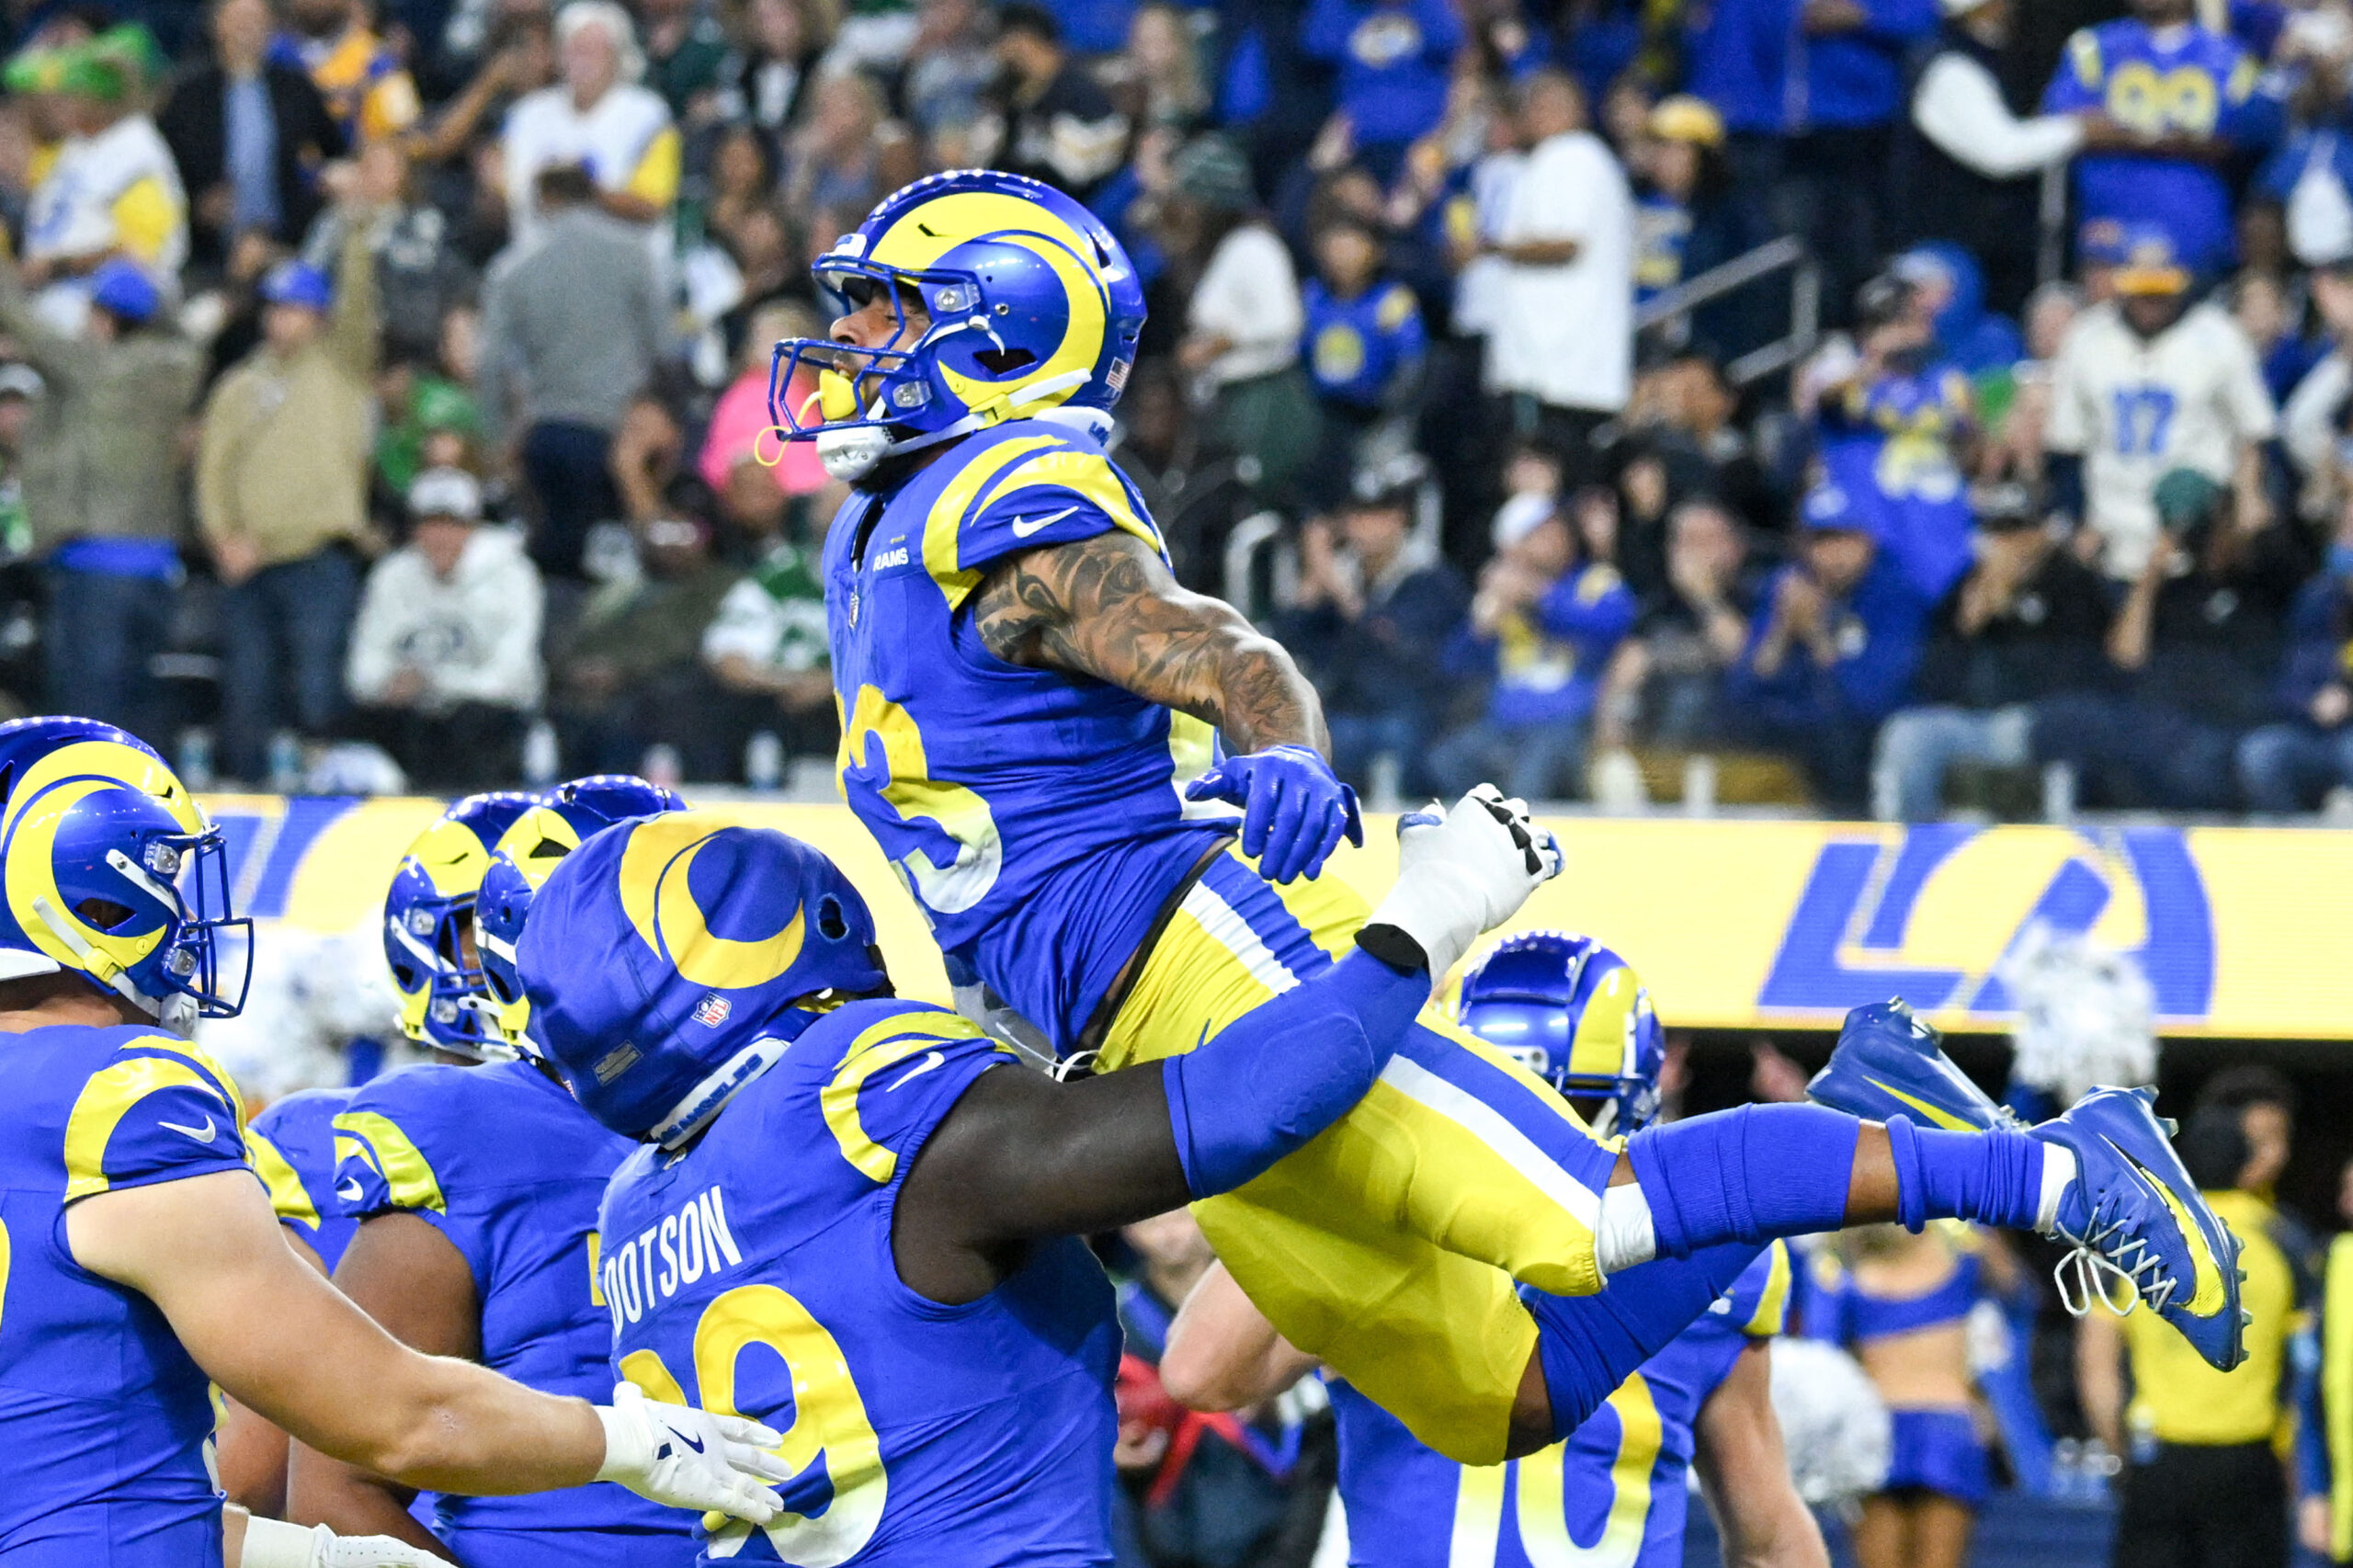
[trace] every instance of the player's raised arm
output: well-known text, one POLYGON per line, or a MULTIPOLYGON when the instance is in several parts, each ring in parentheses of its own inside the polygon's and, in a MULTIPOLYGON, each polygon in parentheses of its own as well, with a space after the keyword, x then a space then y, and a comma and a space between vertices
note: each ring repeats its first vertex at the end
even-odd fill
POLYGON ((974 626, 989 652, 1007 662, 1091 676, 1213 724, 1233 754, 1188 789, 1191 799, 1222 799, 1245 807, 1242 846, 1276 882, 1317 873, 1342 836, 1362 843, 1356 796, 1329 768, 1327 733, 1314 689, 1287 652, 1228 603, 1182 587, 1153 547, 1129 532, 1110 531, 1010 556, 992 571, 976 594, 974 626))
POLYGON ((80 1267, 144 1294, 164 1314, 189 1355, 225 1392, 313 1447, 419 1488, 502 1495, 612 1480, 674 1506, 722 1509, 762 1520, 773 1515, 777 1495, 754 1478, 777 1469, 756 1448, 774 1434, 688 1410, 650 1404, 625 1390, 613 1408, 540 1394, 477 1365, 419 1354, 400 1345, 290 1250, 262 1187, 245 1171, 222 1170, 182 1179, 100 1191, 67 1210, 64 1239, 80 1267))
POLYGON ((997 1284, 1006 1246, 1027 1239, 1105 1230, 1243 1186, 1324 1130, 1367 1093, 1403 1043, 1432 985, 1482 933, 1508 919, 1533 889, 1559 870, 1558 846, 1490 785, 1467 796, 1442 818, 1418 813, 1401 826, 1400 878, 1340 963, 1253 1010, 1188 1052, 1166 1058, 1157 1070, 1126 1071, 1068 1085, 1027 1073, 994 1072, 978 1078, 922 1150, 898 1201, 892 1237, 903 1279, 934 1300, 971 1301, 997 1284))

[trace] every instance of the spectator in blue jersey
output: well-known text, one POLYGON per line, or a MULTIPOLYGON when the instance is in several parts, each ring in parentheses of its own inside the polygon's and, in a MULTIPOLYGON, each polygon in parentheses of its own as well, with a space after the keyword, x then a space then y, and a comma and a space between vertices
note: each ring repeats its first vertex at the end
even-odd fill
POLYGON ((2261 812, 2292 812, 2313 809, 2331 790, 2353 785, 2353 684, 2347 677, 2353 657, 2353 508, 2347 508, 2327 552, 2325 569, 2299 590, 2287 615, 2285 655, 2277 691, 2281 719, 2255 730, 2241 740, 2236 752, 2237 773, 2249 808, 2261 812))
MULTIPOLYGON (((1636 300, 1638 306, 1771 238, 1736 190, 1725 153, 1727 132, 1722 116, 1707 100, 1686 94, 1664 98, 1649 111, 1646 126, 1647 155, 1641 161, 1636 219, 1636 300)), ((1736 355, 1759 345, 1767 335, 1750 291, 1741 291, 1700 308, 1675 335, 1678 343, 1697 338, 1723 354, 1736 355)))
POLYGON ((1858 302, 1858 358, 1837 385, 1825 390, 1819 406, 1823 462, 1836 484, 1877 493, 1872 513, 1882 551, 1907 573, 1930 603, 1940 597, 1970 565, 1972 517, 1962 460, 1976 432, 1971 382, 1959 368, 1936 358, 1932 321, 1917 304, 1915 289, 1891 274, 1867 283, 1858 302))
POLYGON ((1544 497, 1518 495, 1497 514, 1495 556, 1483 574, 1467 619, 1446 649, 1445 671, 1458 677, 1484 677, 1492 682, 1483 715, 1441 744, 1429 759, 1443 795, 1451 796, 1484 778, 1499 779, 1509 794, 1527 799, 1556 799, 1583 792, 1587 739, 1597 696, 1608 661, 1631 628, 1640 607, 1614 566, 1582 558, 1579 543, 1558 507, 1544 497))
POLYGON ((1313 0, 1303 21, 1302 40, 1306 55, 1337 68, 1336 113, 1346 121, 1357 155, 1385 184, 1400 171, 1406 147, 1437 126, 1444 115, 1453 59, 1466 40, 1461 21, 1450 0, 1313 0))
POLYGON ((1803 764, 1824 807, 1853 813, 1864 805, 1872 738, 1881 720, 1906 699, 1921 661, 1930 601, 1908 573, 1878 543, 1877 497, 1862 488, 1824 480, 1801 504, 1799 553, 1768 584, 1742 655, 1726 675, 1731 733, 1744 742, 1790 755, 1803 764))
POLYGON ((2236 245, 2227 165, 2237 157, 2261 154, 2279 140, 2284 107, 2260 88, 2260 63, 2237 42, 2201 27, 2194 18, 2194 0, 2133 0, 2133 16, 2077 32, 2044 95, 2043 108, 2053 113, 2103 112, 2118 130, 2096 125, 2074 169, 2078 222, 2150 223, 2165 231, 2180 261, 2209 279, 2231 265, 2236 245))
POLYGON ((1450 687, 1440 665, 1449 636, 1461 620, 1469 596, 1460 575, 1415 526, 1415 507, 1427 478, 1427 465, 1415 454, 1361 472, 1334 526, 1318 519, 1302 530, 1300 596, 1279 635, 1318 687, 1332 742, 1335 770, 1360 790, 1367 788, 1376 756, 1394 758, 1401 788, 1411 796, 1436 788, 1423 765, 1450 687))
POLYGON ((1178 1407, 1160 1385, 1157 1369, 1177 1309, 1216 1257, 1189 1212, 1182 1209, 1122 1229, 1121 1237, 1142 1263, 1138 1274, 1118 1286, 1118 1311, 1124 1341, 1119 1376, 1120 1440, 1113 1457, 1127 1483, 1115 1495, 1115 1568, 1305 1568, 1314 1555, 1336 1470, 1332 1430, 1319 1405, 1291 1397, 1237 1412, 1206 1415, 1178 1407))
POLYGON ((1420 383, 1427 339, 1415 297, 1406 284, 1383 276, 1381 238, 1361 219, 1342 210, 1327 217, 1312 240, 1317 272, 1301 292, 1305 314, 1301 348, 1324 426, 1323 448, 1307 484, 1333 501, 1355 466, 1358 440, 1386 416, 1408 413, 1420 383))

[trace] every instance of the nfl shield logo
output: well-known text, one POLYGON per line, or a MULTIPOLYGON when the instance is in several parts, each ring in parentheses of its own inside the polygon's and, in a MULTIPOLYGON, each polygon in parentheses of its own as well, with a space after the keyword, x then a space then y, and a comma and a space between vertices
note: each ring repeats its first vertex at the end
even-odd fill
POLYGON ((729 1017, 733 1006, 728 998, 714 992, 708 994, 698 1002, 691 1015, 695 1022, 710 1028, 717 1028, 729 1017))

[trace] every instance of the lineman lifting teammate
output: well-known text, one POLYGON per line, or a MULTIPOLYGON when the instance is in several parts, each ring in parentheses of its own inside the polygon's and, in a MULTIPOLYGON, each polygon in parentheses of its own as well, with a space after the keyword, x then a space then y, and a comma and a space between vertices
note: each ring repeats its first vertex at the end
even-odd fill
MULTIPOLYGON (((1792 1484, 1770 1400, 1769 1338, 1779 1332, 1791 1278, 1786 1249, 1778 1241, 1758 1254, 1722 1298, 1628 1379, 1562 1445, 1500 1468, 1465 1469, 1429 1450, 1345 1381, 1330 1385, 1340 1445, 1338 1490, 1346 1513, 1351 1562, 1361 1568, 1434 1568, 1573 1561, 1588 1552, 1637 1568, 1679 1568, 1694 1460, 1725 1538, 1725 1559, 1755 1568, 1827 1568, 1820 1530, 1792 1484)), ((1544 931, 1506 939, 1462 981, 1460 1017, 1474 1034, 1515 1056, 1569 1097, 1599 1133, 1638 1131, 1656 1115, 1664 1042, 1648 998, 1629 965, 1590 938, 1544 931)), ((1159 1366, 1171 1395, 1199 1409, 1233 1409, 1274 1396, 1314 1365, 1287 1345, 1215 1265, 1182 1305, 1159 1366)))
POLYGON ((614 1480, 662 1504, 769 1517, 776 1495, 756 1478, 779 1473, 766 1429, 618 1393, 612 1407, 545 1395, 467 1362, 419 1356, 391 1338, 286 1246, 267 1194, 248 1162, 235 1087, 184 1033, 196 1016, 229 1017, 241 1006, 245 971, 219 834, 161 758, 131 735, 92 721, 37 718, 0 727, 0 1450, 9 1457, 0 1497, 0 1563, 9 1568, 298 1568, 422 1562, 397 1543, 347 1541, 225 1511, 208 1472, 209 1380, 313 1447, 410 1483, 447 1492, 508 1494, 614 1480))
MULTIPOLYGON (((1354 795, 1330 772, 1314 693, 1282 651, 1231 608, 1177 585, 1148 511, 1101 448, 1142 323, 1142 290, 1116 239, 1075 201, 1019 176, 967 170, 927 177, 892 196, 814 265, 821 282, 852 304, 832 338, 780 344, 771 382, 777 419, 854 487, 826 538, 830 657, 844 718, 842 790, 928 915, 962 992, 1020 1015, 1063 1054, 1113 1071, 1183 1054, 1327 969, 1367 918, 1360 900, 1316 874, 1342 835, 1359 835, 1354 795)), ((2008 1163, 1973 1194, 2009 1193, 2003 1223, 2054 1228, 2122 1268, 2149 1265, 2159 1310, 2220 1366, 2241 1353, 2232 1242, 2187 1186, 2141 1102, 2104 1099, 2075 1113, 2136 1152, 2144 1182, 2080 1128, 1988 1146, 1946 1133, 1865 1131, 1810 1107, 1755 1108, 1747 1120, 1651 1130, 1622 1157, 1591 1137, 1546 1085, 1449 1022, 1412 1026, 1366 1107, 1243 1189, 1199 1204, 1202 1226, 1248 1296, 1281 1331, 1453 1460, 1488 1464, 1562 1437, 1701 1306, 1633 1308, 1603 1277, 1660 1253, 1779 1233, 1778 1198, 1812 1191, 1817 1229, 1835 1229, 1858 1158, 1882 1197, 1902 1179, 1907 1208, 1954 1201, 1941 1161, 2008 1163), (2043 1156, 2052 1142, 2092 1150, 2075 1184, 2075 1155, 2043 1156), (1667 1181, 1660 1145, 1691 1142, 1667 1181)))

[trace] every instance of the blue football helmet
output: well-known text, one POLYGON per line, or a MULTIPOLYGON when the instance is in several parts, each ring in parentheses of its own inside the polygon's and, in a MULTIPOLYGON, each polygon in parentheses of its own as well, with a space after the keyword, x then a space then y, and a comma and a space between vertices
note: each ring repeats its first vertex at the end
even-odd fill
POLYGON ((690 1138, 742 1087, 770 1066, 826 1004, 888 990, 870 912, 848 879, 817 849, 779 832, 740 825, 719 812, 689 811, 648 816, 597 835, 557 862, 536 896, 516 955, 537 1040, 583 1107, 602 1124, 627 1136, 674 1147, 690 1138))
POLYGON ((6 895, 0 906, 0 980, 72 971, 128 1000, 165 1027, 185 1035, 199 1017, 231 1017, 242 1009, 251 969, 251 922, 233 916, 224 840, 181 782, 151 746, 113 725, 73 717, 41 717, 0 723, 0 873, 6 895))
POLYGON ((855 482, 887 455, 921 449, 1016 417, 1053 417, 1104 435, 1131 369, 1146 313, 1142 286, 1118 238, 1078 201, 1040 181, 995 170, 959 170, 922 177, 888 198, 812 266, 819 283, 859 309, 878 297, 891 301, 903 339, 908 333, 908 294, 919 297, 930 324, 914 342, 870 349, 812 338, 779 342, 772 358, 769 409, 779 435, 787 439, 814 439, 832 476, 855 482))
POLYGON ((500 1039, 475 948, 473 918, 477 894, 497 842, 538 797, 516 790, 476 794, 455 802, 412 844, 394 874, 384 905, 385 956, 402 1002, 398 1023, 409 1040, 477 1061, 511 1061, 516 1053, 500 1039))
POLYGON ((1601 1102, 1590 1122, 1597 1135, 1633 1131, 1654 1119, 1659 1108, 1659 1079, 1665 1059, 1663 1033, 1647 993, 1625 960, 1589 937, 1546 930, 1516 936, 1500 942, 1463 980, 1458 1004, 1458 1020, 1470 1031, 1510 1054, 1568 1096, 1601 1102))
POLYGON ((631 775, 598 775, 561 784, 516 819, 501 837, 482 881, 475 905, 475 939, 498 1033, 506 1046, 528 1060, 541 1061, 544 1055, 528 1035, 530 1006, 515 967, 516 948, 535 895, 557 863, 600 830, 627 819, 688 809, 678 792, 631 775))

